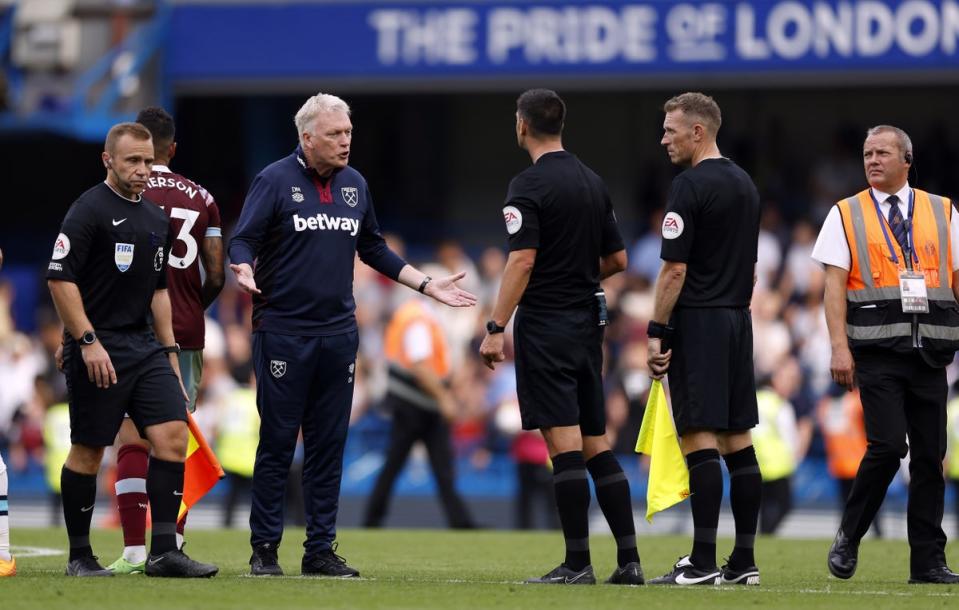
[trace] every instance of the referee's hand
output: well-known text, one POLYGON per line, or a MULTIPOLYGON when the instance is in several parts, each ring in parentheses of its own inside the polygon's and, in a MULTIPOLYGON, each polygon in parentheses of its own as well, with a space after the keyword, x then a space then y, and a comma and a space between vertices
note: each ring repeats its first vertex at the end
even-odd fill
POLYGON ((495 370, 495 363, 505 361, 504 346, 504 333, 497 333, 495 334, 487 334, 480 347, 480 354, 486 366, 491 370, 495 370))
POLYGON ((107 389, 112 385, 117 383, 117 376, 108 353, 99 341, 97 341, 90 345, 85 345, 81 347, 81 352, 82 358, 87 368, 89 380, 95 383, 98 388, 107 389))
POLYGON ((657 338, 648 338, 647 348, 648 350, 648 359, 647 363, 653 379, 660 380, 665 377, 668 370, 672 352, 672 349, 668 350, 664 353, 661 352, 661 339, 657 338))

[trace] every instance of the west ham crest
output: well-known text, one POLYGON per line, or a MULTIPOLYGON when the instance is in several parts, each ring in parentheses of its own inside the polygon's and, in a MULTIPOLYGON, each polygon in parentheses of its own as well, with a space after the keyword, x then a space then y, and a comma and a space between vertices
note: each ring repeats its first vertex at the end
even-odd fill
POLYGON ((341 193, 345 203, 351 207, 355 207, 358 203, 358 191, 356 187, 341 187, 341 193))
POLYGON ((270 365, 270 369, 271 373, 274 377, 278 379, 284 376, 287 370, 287 363, 284 361, 275 360, 271 360, 270 365))

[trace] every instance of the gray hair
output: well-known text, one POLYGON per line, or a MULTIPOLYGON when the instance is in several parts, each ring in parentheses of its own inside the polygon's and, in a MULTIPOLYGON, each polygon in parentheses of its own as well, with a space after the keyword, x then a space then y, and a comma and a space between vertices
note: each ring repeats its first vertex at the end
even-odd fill
POLYGON ((913 152, 913 148, 911 140, 907 133, 903 130, 897 127, 889 125, 878 125, 868 129, 866 137, 871 137, 883 133, 892 133, 896 136, 900 150, 905 154, 912 158, 913 152))
POLYGON ((310 129, 317 116, 322 113, 337 111, 344 112, 349 116, 351 111, 347 103, 340 98, 331 94, 320 93, 309 98, 305 102, 295 115, 294 120, 298 136, 302 146, 302 134, 310 129))

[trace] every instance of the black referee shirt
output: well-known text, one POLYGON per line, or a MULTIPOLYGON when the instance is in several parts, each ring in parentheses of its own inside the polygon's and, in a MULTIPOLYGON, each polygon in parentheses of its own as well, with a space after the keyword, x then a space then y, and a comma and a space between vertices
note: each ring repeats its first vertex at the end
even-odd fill
POLYGON ((677 303, 677 307, 748 307, 752 296, 754 269, 757 258, 760 206, 758 193, 749 175, 728 158, 705 159, 679 174, 672 183, 662 228, 661 258, 666 261, 687 263, 686 279, 677 303))
POLYGON ((85 312, 96 330, 129 330, 140 329, 152 324, 151 304, 155 291, 166 287, 166 266, 170 245, 169 220, 161 208, 144 199, 139 202, 132 202, 120 196, 103 182, 83 194, 72 204, 63 221, 47 271, 47 279, 62 280, 77 283, 83 302, 85 312))
POLYGON ((586 306, 593 302, 599 286, 599 258, 625 249, 607 189, 602 179, 569 152, 560 151, 545 154, 511 181, 503 213, 508 235, 510 251, 536 248, 537 255, 528 286, 521 300, 520 305, 540 308, 561 309, 586 306))

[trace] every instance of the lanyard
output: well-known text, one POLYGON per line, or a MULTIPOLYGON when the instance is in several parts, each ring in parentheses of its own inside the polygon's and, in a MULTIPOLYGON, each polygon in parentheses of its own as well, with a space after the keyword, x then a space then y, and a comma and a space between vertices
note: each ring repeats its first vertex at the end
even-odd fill
MULTIPOLYGON (((891 261, 898 265, 899 261, 888 232, 888 222, 882 212, 878 201, 875 196, 873 189, 869 188, 870 197, 871 197, 888 247, 891 255, 891 261)), ((910 224, 909 234, 907 236, 907 242, 910 246, 912 256, 915 263, 918 264, 918 258, 914 250, 911 246, 914 242, 913 238, 914 224, 912 221, 914 206, 914 191, 910 189, 908 212, 908 217, 910 224)))

